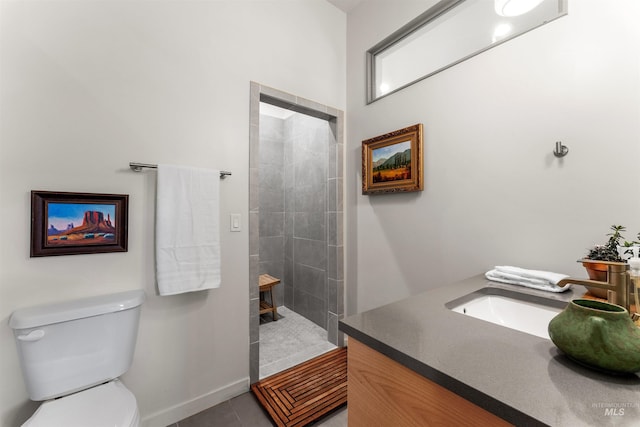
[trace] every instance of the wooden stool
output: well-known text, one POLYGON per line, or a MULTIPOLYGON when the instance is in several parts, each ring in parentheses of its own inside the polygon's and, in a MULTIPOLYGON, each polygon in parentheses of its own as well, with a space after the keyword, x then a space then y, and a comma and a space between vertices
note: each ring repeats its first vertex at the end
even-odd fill
POLYGON ((259 290, 260 294, 268 292, 270 296, 270 303, 264 299, 260 298, 260 315, 271 312, 273 316, 273 320, 277 322, 277 308, 274 299, 272 291, 273 286, 277 285, 280 281, 280 279, 275 278, 267 274, 263 274, 259 276, 259 290))

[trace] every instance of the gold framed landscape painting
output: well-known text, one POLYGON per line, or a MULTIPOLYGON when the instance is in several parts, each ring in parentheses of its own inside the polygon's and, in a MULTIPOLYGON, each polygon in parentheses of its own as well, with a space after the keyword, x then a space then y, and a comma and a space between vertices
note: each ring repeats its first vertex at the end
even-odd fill
POLYGON ((423 124, 417 124, 369 139, 362 141, 362 194, 370 194, 423 191, 423 124))

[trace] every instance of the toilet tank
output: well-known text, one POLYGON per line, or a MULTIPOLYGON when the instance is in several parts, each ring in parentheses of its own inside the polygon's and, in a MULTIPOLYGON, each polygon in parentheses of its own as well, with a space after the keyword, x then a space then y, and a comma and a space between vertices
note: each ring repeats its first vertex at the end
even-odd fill
POLYGON ((128 370, 132 362, 137 335, 140 309, 145 297, 144 291, 137 290, 15 310, 9 320, 9 325, 13 330, 24 379, 30 398, 37 401, 63 396, 117 378, 128 370))

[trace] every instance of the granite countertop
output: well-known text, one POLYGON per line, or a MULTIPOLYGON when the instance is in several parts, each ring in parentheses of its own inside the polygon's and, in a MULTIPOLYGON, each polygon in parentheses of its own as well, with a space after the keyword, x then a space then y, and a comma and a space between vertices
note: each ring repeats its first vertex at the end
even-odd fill
POLYGON ((553 293, 491 282, 479 275, 457 283, 428 291, 418 295, 343 319, 339 324, 339 329, 355 339, 515 425, 587 426, 608 425, 638 425, 640 413, 640 379, 637 375, 615 376, 585 368, 569 359, 549 340, 450 311, 445 304, 485 287, 504 289, 563 302, 581 297, 587 290, 575 284, 572 290, 562 293, 553 293))

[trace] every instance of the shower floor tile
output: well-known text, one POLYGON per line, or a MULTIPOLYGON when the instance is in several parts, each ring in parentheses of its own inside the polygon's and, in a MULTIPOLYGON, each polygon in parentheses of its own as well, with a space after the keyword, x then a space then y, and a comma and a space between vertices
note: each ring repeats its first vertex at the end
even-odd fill
POLYGON ((327 341, 327 331, 300 315, 282 305, 277 309, 280 316, 277 321, 270 321, 271 317, 269 314, 262 317, 259 329, 260 340, 259 349, 259 378, 261 379, 291 367, 338 347, 327 341))

